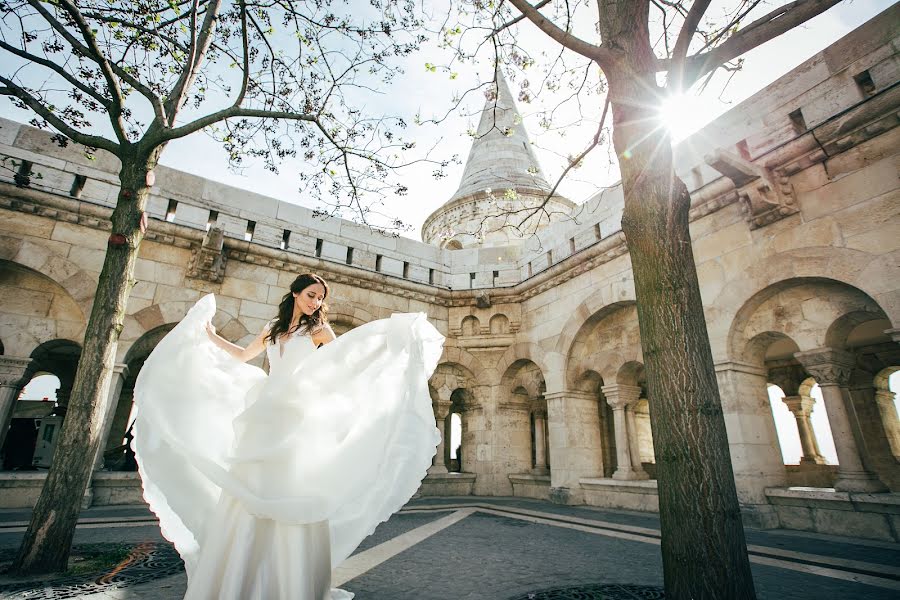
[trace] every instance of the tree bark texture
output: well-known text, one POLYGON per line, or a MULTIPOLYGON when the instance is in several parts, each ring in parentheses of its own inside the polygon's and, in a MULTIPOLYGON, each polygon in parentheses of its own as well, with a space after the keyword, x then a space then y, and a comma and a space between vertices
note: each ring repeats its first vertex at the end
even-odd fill
POLYGON ((125 242, 118 246, 112 241, 108 246, 90 316, 68 408, 50 469, 13 568, 18 573, 47 573, 65 571, 83 496, 91 478, 94 458, 101 443, 100 438, 119 335, 122 328, 128 296, 134 283, 133 275, 139 246, 142 239, 141 220, 148 196, 147 173, 154 168, 162 147, 143 153, 132 147, 123 154, 120 175, 121 186, 116 207, 111 217, 112 235, 121 234, 125 242))
MULTIPOLYGON (((651 103, 618 102, 613 98, 614 140, 622 171, 625 201, 622 226, 632 263, 640 331, 650 399, 650 411, 657 466, 664 572, 667 598, 679 600, 755 599, 723 416, 689 233, 690 196, 684 183, 674 175, 669 136, 654 124, 651 103)), ((642 92, 633 88, 624 97, 639 98, 642 92)))
POLYGON ((640 332, 646 370, 654 448, 656 456, 666 598, 673 600, 753 600, 755 596, 724 422, 689 231, 690 196, 685 185, 674 173, 670 137, 656 114, 664 93, 656 84, 654 59, 647 31, 647 3, 601 0, 600 27, 604 42, 617 50, 614 63, 601 65, 608 79, 613 119, 613 141, 620 164, 625 202, 622 225, 632 263, 640 332))

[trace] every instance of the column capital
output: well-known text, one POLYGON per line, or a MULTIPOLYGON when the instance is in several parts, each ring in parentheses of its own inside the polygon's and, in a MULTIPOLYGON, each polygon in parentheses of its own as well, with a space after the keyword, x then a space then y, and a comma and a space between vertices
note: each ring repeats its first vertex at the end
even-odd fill
POLYGON ((596 401, 598 400, 598 396, 596 393, 573 390, 562 390, 564 391, 548 392, 542 395, 546 401, 549 401, 559 399, 572 398, 581 400, 596 401))
POLYGON ((769 382, 774 384, 781 388, 785 395, 789 397, 798 395, 800 386, 807 376, 803 368, 798 365, 787 365, 769 368, 767 377, 769 382))
POLYGON ((129 368, 127 364, 123 363, 115 363, 113 367, 113 373, 121 376, 127 378, 129 372, 129 368))
POLYGON ((813 350, 795 353, 794 356, 817 382, 820 386, 835 385, 843 386, 848 384, 856 362, 854 355, 843 350, 832 348, 821 348, 813 350))
POLYGON ((450 411, 452 405, 450 402, 438 401, 436 402, 432 401, 433 410, 436 419, 443 419, 447 417, 450 411))
POLYGON ((641 393, 641 387, 622 384, 611 384, 600 387, 608 403, 614 409, 624 408, 634 404, 640 399, 641 393))
POLYGON ((27 374, 30 366, 32 365, 33 359, 29 358, 6 356, 0 356, 0 387, 16 387, 26 382, 23 381, 27 374))
POLYGON ((782 400, 787 406, 789 410, 793 413, 795 417, 799 416, 804 417, 811 415, 815 403, 814 399, 808 396, 785 396, 782 400))

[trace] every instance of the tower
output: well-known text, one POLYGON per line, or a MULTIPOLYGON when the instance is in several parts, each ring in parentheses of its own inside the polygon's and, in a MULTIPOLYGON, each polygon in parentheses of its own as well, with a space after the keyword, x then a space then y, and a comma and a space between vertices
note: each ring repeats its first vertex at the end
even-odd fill
POLYGON ((576 204, 554 193, 542 211, 539 207, 550 194, 551 189, 536 158, 508 85, 501 71, 497 68, 494 84, 487 97, 459 186, 450 199, 427 218, 422 226, 422 238, 427 243, 451 249, 474 247, 492 247, 519 244, 535 231, 569 214, 576 204))

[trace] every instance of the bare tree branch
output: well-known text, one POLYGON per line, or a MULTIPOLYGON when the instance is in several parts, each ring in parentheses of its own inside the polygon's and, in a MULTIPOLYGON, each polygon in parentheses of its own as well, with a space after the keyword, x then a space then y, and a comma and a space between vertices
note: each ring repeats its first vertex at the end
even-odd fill
POLYGON ((522 14, 552 39, 569 49, 599 63, 609 60, 609 54, 606 48, 601 45, 595 45, 581 39, 562 29, 542 15, 535 7, 525 0, 509 0, 522 14))
POLYGON ((0 95, 15 97, 48 122, 60 132, 80 144, 105 150, 118 156, 120 152, 120 145, 101 136, 89 135, 79 131, 67 124, 31 94, 4 76, 0 75, 0 82, 6 87, 0 87, 0 95))
MULTIPOLYGON (((702 76, 729 61, 761 45, 824 12, 842 0, 796 0, 772 11, 739 31, 717 47, 707 52, 688 57, 684 62, 682 85, 689 86, 702 76)), ((659 70, 673 69, 674 63, 670 61, 659 61, 659 70)))

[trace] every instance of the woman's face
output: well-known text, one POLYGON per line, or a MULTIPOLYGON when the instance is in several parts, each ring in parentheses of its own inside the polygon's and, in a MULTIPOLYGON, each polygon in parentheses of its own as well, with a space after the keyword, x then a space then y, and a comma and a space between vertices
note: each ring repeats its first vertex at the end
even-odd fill
POLYGON ((320 308, 325 297, 325 289, 322 284, 316 283, 305 288, 300 292, 294 292, 295 301, 295 305, 304 315, 311 316, 320 308))

